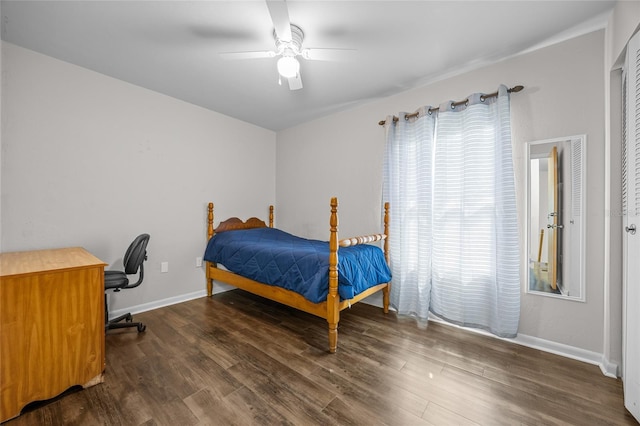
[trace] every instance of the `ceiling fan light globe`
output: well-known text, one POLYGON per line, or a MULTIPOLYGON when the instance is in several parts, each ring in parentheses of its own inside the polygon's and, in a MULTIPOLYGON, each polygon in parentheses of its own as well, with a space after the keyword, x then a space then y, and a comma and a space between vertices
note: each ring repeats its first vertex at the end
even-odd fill
POLYGON ((290 78, 294 77, 299 74, 300 65, 296 58, 291 56, 284 56, 278 60, 277 64, 277 68, 280 75, 285 78, 290 78))

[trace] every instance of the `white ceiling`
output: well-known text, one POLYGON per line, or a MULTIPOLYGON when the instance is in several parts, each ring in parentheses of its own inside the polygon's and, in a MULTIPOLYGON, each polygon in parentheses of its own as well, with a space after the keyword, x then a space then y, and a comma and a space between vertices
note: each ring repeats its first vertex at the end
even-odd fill
POLYGON ((280 130, 372 100, 394 94, 565 38, 602 28, 615 1, 287 1, 290 21, 303 29, 305 36, 303 47, 357 49, 352 59, 346 62, 300 61, 304 89, 290 92, 285 81, 279 86, 275 58, 232 61, 220 59, 218 52, 269 50, 274 48, 272 23, 265 1, 2 1, 0 6, 3 40, 272 130, 280 130))

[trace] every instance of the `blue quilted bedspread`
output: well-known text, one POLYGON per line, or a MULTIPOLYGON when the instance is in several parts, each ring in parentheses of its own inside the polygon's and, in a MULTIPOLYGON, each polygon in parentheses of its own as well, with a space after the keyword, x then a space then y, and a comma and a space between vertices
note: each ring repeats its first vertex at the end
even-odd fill
MULTIPOLYGON (((227 231, 217 234, 209 241, 204 256, 205 260, 223 265, 232 272, 262 283, 281 287, 297 292, 312 302, 317 303, 327 300, 328 288, 329 242, 300 238, 274 228, 258 228, 256 229, 227 231)), ((350 299, 373 285, 390 282, 391 276, 382 251, 379 247, 365 244, 338 249, 339 294, 342 300, 350 299)))

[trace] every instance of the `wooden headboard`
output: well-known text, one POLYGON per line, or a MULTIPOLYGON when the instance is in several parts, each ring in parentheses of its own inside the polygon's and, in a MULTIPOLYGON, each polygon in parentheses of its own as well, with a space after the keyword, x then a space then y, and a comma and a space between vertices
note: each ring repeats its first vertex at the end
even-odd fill
MULTIPOLYGON (((208 239, 212 238, 216 233, 234 230, 251 229, 256 228, 267 227, 265 222, 255 217, 250 218, 245 221, 243 221, 235 216, 219 223, 218 227, 213 228, 214 215, 213 211, 214 207, 214 203, 208 203, 208 239)), ((269 227, 273 229, 274 213, 274 207, 272 204, 269 208, 269 227)))

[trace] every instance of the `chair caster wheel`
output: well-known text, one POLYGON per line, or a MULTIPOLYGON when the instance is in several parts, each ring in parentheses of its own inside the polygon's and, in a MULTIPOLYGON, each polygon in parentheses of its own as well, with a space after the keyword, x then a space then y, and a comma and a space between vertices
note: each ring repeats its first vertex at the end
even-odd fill
POLYGON ((137 328, 138 332, 144 332, 146 329, 146 325, 142 324, 138 324, 137 328))

